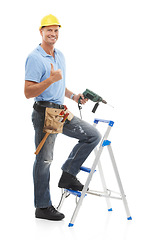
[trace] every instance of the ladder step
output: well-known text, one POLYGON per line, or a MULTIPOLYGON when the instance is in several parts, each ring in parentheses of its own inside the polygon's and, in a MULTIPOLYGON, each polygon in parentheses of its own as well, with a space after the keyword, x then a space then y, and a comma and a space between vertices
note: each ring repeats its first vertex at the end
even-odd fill
POLYGON ((109 209, 108 210, 108 211, 112 211, 112 208, 111 208, 109 209))
MULTIPOLYGON (((73 190, 68 189, 64 189, 65 191, 71 194, 76 196, 81 197, 81 192, 73 190)), ((87 194, 84 195, 87 196, 87 194)))
POLYGON ((73 227, 74 225, 75 224, 69 223, 68 227, 73 227))
MULTIPOLYGON (((91 169, 87 167, 82 166, 81 165, 80 170, 90 173, 91 171, 91 169)), ((94 173, 96 171, 95 169, 94 173)))
POLYGON ((106 146, 111 144, 111 141, 107 140, 104 140, 102 144, 102 147, 106 146))

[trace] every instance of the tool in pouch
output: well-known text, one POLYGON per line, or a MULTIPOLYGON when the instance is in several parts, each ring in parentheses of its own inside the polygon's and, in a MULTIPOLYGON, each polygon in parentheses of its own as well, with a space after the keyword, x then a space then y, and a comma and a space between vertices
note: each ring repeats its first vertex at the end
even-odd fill
POLYGON ((69 111, 65 105, 64 104, 64 109, 48 108, 48 106, 45 110, 45 116, 43 132, 45 132, 46 133, 44 137, 38 146, 35 153, 37 156, 43 146, 47 138, 50 134, 62 133, 63 129, 63 126, 67 118, 70 122, 71 121, 74 115, 69 111))
MULTIPOLYGON (((92 101, 97 103, 95 104, 93 109, 92 110, 93 113, 95 113, 98 107, 100 102, 105 103, 103 104, 107 104, 107 102, 101 97, 99 95, 88 89, 86 89, 83 93, 84 98, 90 99, 92 101)), ((82 108, 80 100, 83 98, 80 97, 78 101, 78 107, 80 111, 80 116, 81 114, 81 110, 82 108)), ((112 105, 108 104, 110 107, 114 108, 112 105)), ((82 119, 82 116, 81 117, 82 119)))

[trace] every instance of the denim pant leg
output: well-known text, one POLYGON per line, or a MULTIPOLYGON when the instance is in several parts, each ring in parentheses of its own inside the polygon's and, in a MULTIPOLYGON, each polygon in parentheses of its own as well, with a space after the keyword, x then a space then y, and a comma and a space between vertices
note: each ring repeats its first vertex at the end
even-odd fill
POLYGON ((99 133, 97 129, 88 123, 74 116, 70 123, 66 123, 64 126, 63 130, 63 134, 73 138, 75 138, 79 140, 78 142, 73 149, 65 163, 63 164, 62 169, 62 170, 71 174, 75 176, 77 175, 79 171, 81 166, 86 159, 99 142, 101 138, 101 134, 99 133))
MULTIPOLYGON (((38 155, 36 155, 36 156, 33 168, 34 191, 34 203, 36 208, 44 208, 52 205, 50 194, 49 182, 50 180, 50 166, 53 159, 53 149, 55 141, 57 134, 50 134, 47 139, 45 143, 40 151, 38 155)), ((35 141, 36 149, 46 133, 43 133, 44 119, 44 113, 38 112, 34 110, 32 116, 32 121, 34 126, 35 132, 35 141)))

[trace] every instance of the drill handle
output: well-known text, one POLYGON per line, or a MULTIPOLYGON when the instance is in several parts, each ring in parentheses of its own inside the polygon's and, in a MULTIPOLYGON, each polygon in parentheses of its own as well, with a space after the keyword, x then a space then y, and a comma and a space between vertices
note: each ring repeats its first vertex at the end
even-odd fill
POLYGON ((81 104, 80 100, 82 99, 81 96, 78 100, 78 105, 81 104))
MULTIPOLYGON (((78 100, 78 104, 81 104, 80 100, 82 100, 82 98, 81 96, 78 100)), ((83 92, 84 99, 88 98, 87 97, 86 94, 85 96, 83 92)))
POLYGON ((95 113, 99 105, 99 102, 97 102, 92 110, 93 113, 95 113))

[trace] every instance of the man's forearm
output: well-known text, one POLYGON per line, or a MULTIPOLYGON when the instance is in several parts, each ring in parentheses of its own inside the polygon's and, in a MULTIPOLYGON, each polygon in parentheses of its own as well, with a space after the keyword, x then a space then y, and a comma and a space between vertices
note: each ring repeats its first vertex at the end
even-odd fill
POLYGON ((29 81, 26 80, 25 83, 25 94, 26 98, 29 98, 27 99, 31 98, 36 97, 38 96, 48 88, 53 82, 50 78, 50 77, 45 80, 39 83, 37 83, 29 81))
POLYGON ((54 67, 52 63, 51 62, 51 66, 50 77, 43 81, 39 83, 34 83, 36 82, 28 81, 26 78, 25 85, 25 90, 24 90, 26 98, 30 98, 39 96, 39 95, 47 89, 51 84, 56 82, 62 79, 62 73, 61 69, 55 70, 54 71, 54 67))
MULTIPOLYGON (((85 100, 83 94, 79 93, 78 95, 76 94, 74 94, 73 98, 71 99, 78 103, 79 101, 80 98, 80 103, 83 104, 84 104, 88 101, 87 97, 85 100)), ((72 94, 74 93, 66 88, 65 91, 65 95, 67 98, 71 98, 72 94)))
MULTIPOLYGON (((67 98, 71 98, 72 94, 74 93, 72 91, 69 90, 67 88, 65 89, 65 95, 67 98)), ((73 98, 75 98, 73 97, 73 98)), ((73 99, 73 100, 75 100, 73 99)))

